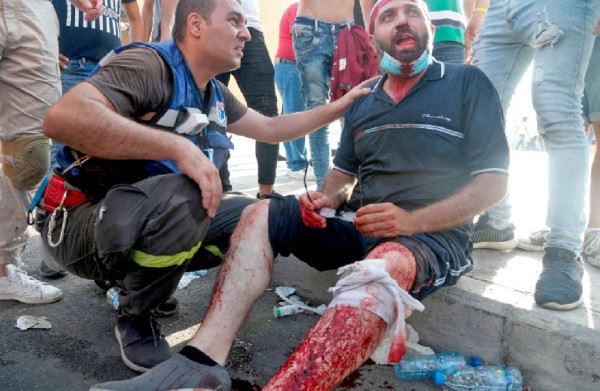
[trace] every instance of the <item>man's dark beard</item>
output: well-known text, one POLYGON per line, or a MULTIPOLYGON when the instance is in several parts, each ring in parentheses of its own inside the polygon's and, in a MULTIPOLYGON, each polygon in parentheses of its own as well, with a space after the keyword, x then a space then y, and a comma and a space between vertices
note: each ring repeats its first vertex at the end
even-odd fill
POLYGON ((409 27, 404 27, 396 32, 392 38, 390 45, 378 43, 379 48, 384 52, 386 52, 394 58, 403 62, 411 62, 419 58, 425 50, 427 50, 429 37, 428 33, 420 36, 409 27), (396 53, 395 42, 401 34, 410 34, 416 38, 417 44, 416 50, 401 50, 396 53))

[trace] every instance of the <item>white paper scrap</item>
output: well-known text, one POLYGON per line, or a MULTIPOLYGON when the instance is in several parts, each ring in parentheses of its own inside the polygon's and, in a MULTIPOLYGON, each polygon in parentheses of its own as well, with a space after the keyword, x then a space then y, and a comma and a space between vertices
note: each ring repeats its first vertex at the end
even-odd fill
POLYGON ((41 316, 21 315, 17 320, 16 327, 23 331, 31 328, 44 329, 51 329, 51 324, 45 316, 41 316))
POLYGON ((297 305, 299 308, 321 315, 326 311, 327 307, 325 304, 323 304, 317 307, 312 307, 299 300, 298 296, 292 296, 296 289, 291 287, 286 287, 280 286, 275 289, 276 294, 283 300, 290 304, 297 305))

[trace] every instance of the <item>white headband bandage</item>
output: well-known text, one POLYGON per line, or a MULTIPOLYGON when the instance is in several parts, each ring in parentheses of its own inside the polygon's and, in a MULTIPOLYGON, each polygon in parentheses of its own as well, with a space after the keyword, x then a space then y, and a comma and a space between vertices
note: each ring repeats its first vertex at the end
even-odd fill
POLYGON ((339 306, 348 306, 365 309, 382 318, 387 324, 386 336, 391 333, 393 337, 393 342, 388 354, 388 360, 391 365, 400 362, 405 350, 404 344, 405 340, 405 303, 409 308, 421 311, 425 308, 422 303, 412 297, 398 285, 398 283, 386 272, 386 259, 367 259, 339 268, 337 274, 341 276, 335 287, 328 289, 335 295, 328 308, 339 306), (363 303, 369 303, 368 308, 363 303))
MULTIPOLYGON (((374 23, 375 19, 377 16, 381 8, 393 0, 377 0, 371 10, 369 17, 369 33, 373 35, 374 23)), ((423 0, 408 0, 417 4, 423 11, 427 19, 430 19, 430 17, 427 5, 423 0)))

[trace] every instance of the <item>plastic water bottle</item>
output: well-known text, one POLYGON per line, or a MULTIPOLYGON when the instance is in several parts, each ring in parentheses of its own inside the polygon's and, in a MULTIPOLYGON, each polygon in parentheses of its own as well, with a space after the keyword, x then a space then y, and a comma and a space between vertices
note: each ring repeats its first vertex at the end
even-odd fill
POLYGON ((428 355, 424 354, 408 354, 403 357, 400 363, 395 365, 395 371, 398 378, 402 380, 419 380, 433 377, 436 371, 443 373, 452 372, 464 368, 469 364, 473 366, 481 366, 481 358, 477 357, 472 357, 468 362, 464 355, 454 353, 440 353, 428 355))
POLYGON ((119 306, 119 300, 118 302, 119 295, 122 290, 123 289, 117 286, 116 286, 111 288, 106 292, 106 296, 108 304, 112 306, 114 310, 118 310, 119 306))
POLYGON ((273 309, 273 314, 275 318, 280 318, 285 316, 294 315, 299 313, 299 307, 296 305, 291 304, 293 305, 279 306, 274 306, 273 309))
POLYGON ((453 390, 460 391, 521 391, 523 387, 523 383, 522 376, 518 368, 503 366, 485 366, 474 368, 467 368, 448 374, 437 372, 434 376, 434 382, 439 385, 444 385, 453 390))

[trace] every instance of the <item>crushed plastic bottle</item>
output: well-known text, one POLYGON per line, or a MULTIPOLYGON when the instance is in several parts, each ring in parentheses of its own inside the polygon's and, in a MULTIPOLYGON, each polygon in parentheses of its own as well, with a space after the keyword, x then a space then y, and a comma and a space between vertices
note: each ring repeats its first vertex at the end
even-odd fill
POLYGON ((122 291, 122 288, 116 286, 111 288, 106 292, 106 296, 108 304, 116 311, 119 307, 119 300, 118 302, 120 292, 122 291))
POLYGON ((449 388, 456 391, 521 391, 523 387, 523 383, 522 376, 518 368, 503 366, 483 366, 474 368, 468 367, 450 374, 440 372, 436 372, 434 376, 434 382, 438 385, 444 385, 449 388))
POLYGON ((182 289, 188 286, 193 280, 207 275, 208 271, 204 269, 200 270, 189 272, 184 273, 178 284, 177 289, 182 289))
POLYGON ((482 362, 481 358, 475 356, 468 359, 459 353, 453 353, 421 354, 406 354, 399 363, 394 366, 395 372, 397 377, 402 380, 419 380, 429 378, 433 378, 435 372, 448 373, 465 368, 469 364, 472 366, 481 366, 482 362))

